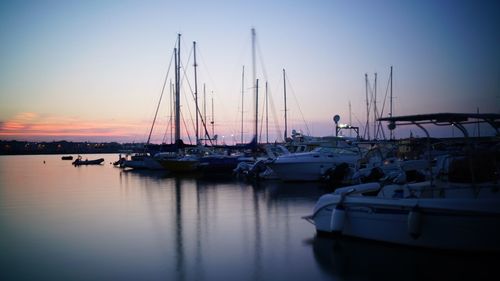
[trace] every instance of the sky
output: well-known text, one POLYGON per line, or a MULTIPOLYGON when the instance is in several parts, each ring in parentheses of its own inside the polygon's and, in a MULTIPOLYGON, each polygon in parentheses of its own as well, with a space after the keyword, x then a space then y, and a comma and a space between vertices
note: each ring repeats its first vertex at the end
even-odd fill
MULTIPOLYGON (((495 1, 456 1, 450 0, 388 1, 297 1, 117 1, 108 0, 68 1, 0 1, 0 140, 50 141, 54 140, 146 142, 158 103, 160 105, 151 140, 156 143, 171 141, 171 97, 170 83, 173 79, 173 50, 177 40, 177 34, 181 34, 181 83, 182 139, 189 144, 194 142, 194 82, 193 41, 196 41, 198 98, 203 117, 214 122, 214 131, 224 143, 248 142, 253 134, 254 110, 251 28, 255 28, 256 77, 259 81, 259 131, 262 141, 274 141, 283 139, 284 121, 284 91, 283 68, 286 72, 288 135, 294 129, 308 135, 323 136, 334 134, 333 115, 340 115, 340 122, 360 127, 360 134, 366 134, 366 73, 368 78, 370 99, 374 94, 375 72, 377 76, 377 106, 380 116, 389 115, 389 74, 393 66, 393 116, 442 112, 467 112, 500 113, 500 17, 500 5, 495 1), (163 97, 159 102, 166 76, 167 81, 163 97), (266 81, 268 102, 265 107, 266 81), (243 111, 243 139, 241 135, 243 111)), ((451 127, 430 130, 438 136, 457 135, 451 127)), ((408 137, 408 130, 397 128, 395 137, 408 137)))

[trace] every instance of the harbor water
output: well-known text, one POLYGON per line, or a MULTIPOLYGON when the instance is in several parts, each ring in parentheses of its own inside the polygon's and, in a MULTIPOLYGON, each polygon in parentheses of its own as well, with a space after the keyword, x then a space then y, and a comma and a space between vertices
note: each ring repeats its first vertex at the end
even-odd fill
POLYGON ((418 250, 358 240, 316 237, 315 227, 300 217, 310 214, 317 199, 329 190, 325 185, 318 183, 284 183, 277 181, 253 183, 233 178, 210 178, 192 175, 177 178, 163 171, 144 171, 122 170, 109 164, 119 158, 117 154, 84 155, 83 159, 105 158, 104 164, 74 167, 71 162, 61 160, 61 155, 0 156, 0 280, 458 280, 498 280, 499 274, 495 268, 498 257, 418 250))

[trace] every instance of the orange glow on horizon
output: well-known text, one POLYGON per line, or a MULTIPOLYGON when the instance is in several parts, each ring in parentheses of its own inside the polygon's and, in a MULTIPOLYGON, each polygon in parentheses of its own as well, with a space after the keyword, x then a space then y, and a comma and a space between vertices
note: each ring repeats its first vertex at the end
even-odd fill
POLYGON ((32 140, 52 138, 57 139, 76 139, 85 140, 88 138, 101 138, 107 140, 114 140, 118 141, 125 140, 141 140, 147 126, 146 122, 141 122, 105 120, 101 121, 96 120, 92 121, 75 118, 48 116, 41 116, 35 113, 27 112, 18 114, 14 117, 0 123, 0 139, 27 139, 32 140))

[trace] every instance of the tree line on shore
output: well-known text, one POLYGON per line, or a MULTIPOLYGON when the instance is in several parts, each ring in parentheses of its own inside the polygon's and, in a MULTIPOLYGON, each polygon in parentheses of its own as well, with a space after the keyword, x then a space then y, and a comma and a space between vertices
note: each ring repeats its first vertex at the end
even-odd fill
POLYGON ((10 140, 0 140, 0 155, 11 155, 34 154, 76 154, 99 153, 117 153, 126 150, 135 152, 144 149, 144 143, 123 143, 123 144, 115 142, 75 142, 63 141, 41 142, 22 141, 10 140))

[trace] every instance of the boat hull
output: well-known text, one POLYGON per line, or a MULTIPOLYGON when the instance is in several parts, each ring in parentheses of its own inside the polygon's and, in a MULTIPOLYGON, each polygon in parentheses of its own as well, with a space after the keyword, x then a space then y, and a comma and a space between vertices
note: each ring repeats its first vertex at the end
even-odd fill
MULTIPOLYGON (((342 204, 344 211, 343 224, 340 230, 333 231, 332 227, 337 219, 333 217, 341 195, 328 195, 327 199, 333 203, 319 207, 312 218, 318 233, 338 234, 360 238, 404 245, 429 248, 471 251, 500 252, 500 219, 499 200, 458 199, 449 201, 444 204, 443 199, 382 199, 368 200, 362 196, 347 197, 342 204)), ((327 203, 324 198, 323 204, 327 203)))
POLYGON ((104 160, 103 158, 98 158, 100 159, 90 160, 78 160, 80 159, 75 160, 72 164, 76 166, 85 165, 98 165, 105 161, 104 160))
POLYGON ((335 163, 331 162, 287 162, 289 163, 281 162, 276 162, 268 164, 270 167, 281 180, 286 181, 319 181, 327 170, 335 167, 335 163))
POLYGON ((168 159, 166 160, 159 160, 159 163, 167 170, 174 173, 185 173, 194 172, 198 170, 198 166, 199 162, 198 160, 192 160, 172 159, 168 159))
POLYGON ((208 156, 200 158, 199 168, 203 173, 208 174, 232 174, 234 169, 237 167, 240 161, 237 156, 208 156))

